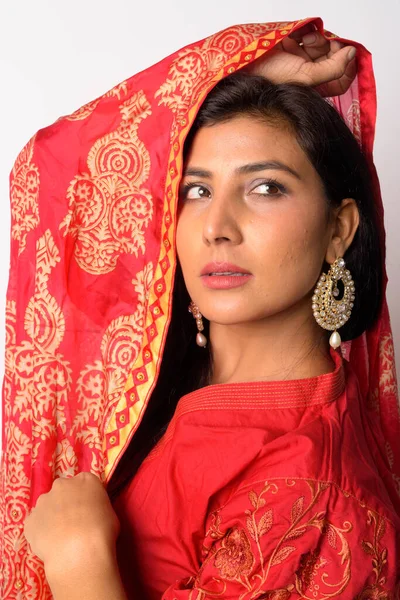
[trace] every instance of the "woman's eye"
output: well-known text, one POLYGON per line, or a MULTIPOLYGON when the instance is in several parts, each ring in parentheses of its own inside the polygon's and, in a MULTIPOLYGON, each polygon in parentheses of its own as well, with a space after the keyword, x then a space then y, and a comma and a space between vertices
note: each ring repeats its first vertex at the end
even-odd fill
POLYGON ((277 183, 270 182, 266 182, 259 185, 255 188, 251 192, 262 195, 276 196, 281 194, 285 192, 284 191, 283 186, 278 185, 277 183))
POLYGON ((183 199, 196 199, 207 198, 211 195, 209 190, 203 186, 191 184, 188 184, 183 187, 182 195, 183 199))

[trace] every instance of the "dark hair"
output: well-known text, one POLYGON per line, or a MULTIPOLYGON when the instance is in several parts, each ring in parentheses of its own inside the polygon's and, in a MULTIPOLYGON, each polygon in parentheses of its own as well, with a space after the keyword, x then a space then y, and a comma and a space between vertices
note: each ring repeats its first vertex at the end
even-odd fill
MULTIPOLYGON (((360 225, 352 243, 345 255, 346 267, 351 271, 356 287, 356 294, 351 319, 339 330, 342 340, 353 339, 372 326, 378 314, 382 299, 383 287, 383 242, 378 223, 376 204, 374 200, 372 180, 367 161, 356 139, 337 111, 312 88, 294 84, 273 84, 263 77, 244 74, 239 72, 220 81, 209 94, 202 105, 185 142, 184 153, 186 157, 196 132, 203 127, 208 127, 244 115, 275 123, 283 122, 291 127, 299 144, 319 175, 324 185, 328 207, 339 206, 343 198, 355 198, 360 216, 360 225)), ((159 377, 147 409, 138 430, 117 467, 109 486, 109 493, 115 496, 134 474, 144 458, 161 437, 173 414, 178 401, 183 395, 210 383, 212 375, 212 367, 210 343, 206 349, 196 346, 195 337, 197 332, 193 318, 187 311, 190 300, 178 263, 175 278, 171 319, 159 377)), ((208 324, 205 319, 206 336, 208 332, 208 324)))

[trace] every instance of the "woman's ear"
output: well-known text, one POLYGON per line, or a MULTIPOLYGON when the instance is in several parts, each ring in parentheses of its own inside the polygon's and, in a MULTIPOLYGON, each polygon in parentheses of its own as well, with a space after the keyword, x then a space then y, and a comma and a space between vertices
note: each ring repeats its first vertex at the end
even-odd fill
POLYGON ((325 259, 328 264, 332 264, 338 257, 343 257, 345 253, 350 246, 353 240, 359 225, 359 211, 355 200, 351 198, 346 198, 334 212, 332 223, 332 235, 327 250, 325 259))

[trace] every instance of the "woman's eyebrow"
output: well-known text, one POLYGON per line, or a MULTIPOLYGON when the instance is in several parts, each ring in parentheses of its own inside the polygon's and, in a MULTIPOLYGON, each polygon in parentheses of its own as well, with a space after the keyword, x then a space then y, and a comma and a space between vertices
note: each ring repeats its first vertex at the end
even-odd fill
POLYGON ((183 173, 183 176, 194 176, 204 178, 211 178, 212 176, 212 172, 207 170, 195 167, 190 167, 186 169, 185 169, 183 173))
MULTIPOLYGON (((234 170, 240 174, 244 174, 266 170, 281 170, 290 174, 300 180, 301 178, 299 174, 293 169, 287 165, 279 161, 264 161, 262 162, 250 163, 241 166, 234 170)), ((212 172, 198 167, 189 167, 184 171, 183 176, 192 176, 204 178, 212 178, 212 172)))
POLYGON ((293 169, 287 165, 279 161, 264 161, 262 162, 250 163, 239 167, 235 170, 240 174, 266 170, 281 170, 286 172, 290 174, 300 180, 301 178, 299 174, 293 169))

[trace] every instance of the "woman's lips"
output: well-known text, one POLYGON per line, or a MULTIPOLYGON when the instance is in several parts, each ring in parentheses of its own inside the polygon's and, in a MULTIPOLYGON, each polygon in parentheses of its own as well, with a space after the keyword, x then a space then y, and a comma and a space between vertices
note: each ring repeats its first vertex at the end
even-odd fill
POLYGON ((236 273, 238 274, 226 275, 221 274, 209 275, 202 275, 201 278, 202 281, 205 286, 212 289, 229 289, 239 287, 243 285, 249 281, 252 275, 248 273, 236 273))

